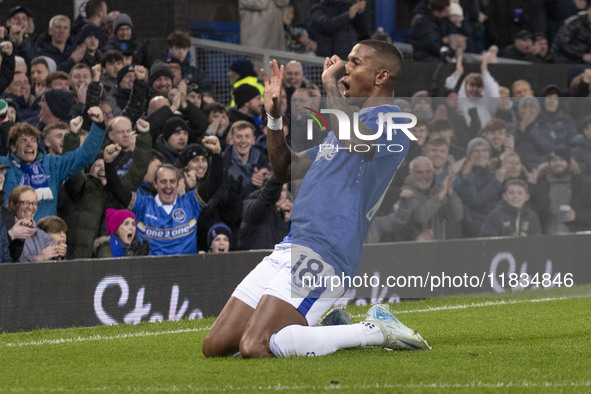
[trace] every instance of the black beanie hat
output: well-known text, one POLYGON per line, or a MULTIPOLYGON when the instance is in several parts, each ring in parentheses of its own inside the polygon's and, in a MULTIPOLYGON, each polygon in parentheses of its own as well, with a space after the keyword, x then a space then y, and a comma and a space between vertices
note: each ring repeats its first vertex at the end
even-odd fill
POLYGON ((231 64, 229 69, 235 72, 239 75, 241 79, 248 76, 256 76, 254 69, 254 64, 248 59, 244 58, 236 61, 231 64))
POLYGON ((234 89, 233 93, 235 101, 236 107, 240 108, 246 103, 256 97, 260 95, 260 91, 255 87, 251 85, 247 84, 243 84, 234 89))
POLYGON ((223 234, 227 236, 231 243, 232 237, 232 232, 230 228, 225 224, 220 222, 213 225, 209 230, 207 235, 208 243, 208 247, 211 248, 211 245, 213 241, 218 235, 223 234))
POLYGON ((126 75, 126 74, 130 72, 134 72, 134 66, 132 65, 128 65, 130 66, 125 66, 121 68, 117 74, 117 85, 121 85, 120 84, 122 80, 126 75))
POLYGON ((91 23, 86 23, 82 28, 80 32, 77 37, 77 45, 81 45, 85 40, 87 37, 92 36, 96 37, 100 42, 101 35, 102 37, 101 29, 95 25, 91 23))
POLYGON ((168 77, 172 80, 174 78, 169 66, 165 63, 160 60, 156 60, 152 65, 150 69, 149 86, 152 86, 153 82, 159 77, 163 75, 168 77))
POLYGON ((165 141, 168 140, 171 135, 181 130, 185 130, 188 132, 189 129, 187 123, 181 118, 177 116, 173 116, 167 120, 164 125, 162 134, 165 141))
POLYGON ((75 101, 72 93, 68 91, 57 89, 50 89, 45 94, 45 100, 51 112, 57 117, 61 120, 68 122, 71 118, 70 111, 73 106, 75 101))
POLYGON ((190 144, 185 147, 180 156, 179 159, 180 164, 184 167, 194 158, 198 156, 204 156, 206 159, 208 156, 208 152, 206 148, 200 144, 190 144))

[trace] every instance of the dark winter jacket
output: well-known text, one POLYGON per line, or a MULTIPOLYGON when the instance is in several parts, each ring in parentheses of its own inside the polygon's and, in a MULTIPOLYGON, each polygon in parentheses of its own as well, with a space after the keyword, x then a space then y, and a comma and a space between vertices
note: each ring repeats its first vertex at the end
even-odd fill
POLYGON ((24 58, 26 63, 30 64, 31 60, 35 57, 35 51, 34 40, 30 37, 25 36, 22 41, 20 45, 16 45, 15 41, 13 41, 13 55, 20 56, 24 58))
POLYGON ((512 59, 516 60, 534 62, 535 60, 534 56, 530 53, 526 53, 522 52, 513 44, 511 44, 502 49, 499 53, 500 57, 512 59))
POLYGON ((10 240, 5 226, 0 219, 0 263, 7 263, 13 261, 10 252, 10 240))
MULTIPOLYGON (((233 146, 228 146, 223 154, 224 170, 227 175, 236 179, 242 177, 243 183, 243 194, 246 196, 256 189, 251 180, 255 167, 260 169, 268 165, 268 160, 265 154, 254 146, 251 149, 247 163, 243 163, 241 159, 234 153, 233 146)), ((227 182, 224 182, 221 187, 222 190, 226 189, 227 182)))
POLYGON ((38 38, 35 50, 35 56, 47 56, 51 58, 56 62, 58 71, 62 71, 69 73, 71 69, 76 63, 70 56, 76 48, 71 39, 69 37, 63 52, 62 52, 57 48, 53 46, 51 36, 45 32, 38 38))
POLYGON ((133 123, 139 119, 146 109, 148 85, 145 81, 138 80, 134 80, 132 89, 124 89, 117 86, 112 93, 112 95, 116 101, 118 109, 121 109, 123 115, 128 117, 131 121, 133 123))
POLYGON ((431 11, 427 8, 419 8, 411 21, 410 29, 411 27, 410 42, 413 47, 414 51, 413 55, 414 59, 418 61, 440 59, 440 50, 443 45, 442 41, 441 26, 441 21, 435 17, 431 11))
POLYGON ((567 19, 557 33, 554 40, 551 51, 556 63, 583 63, 583 55, 591 52, 591 26, 588 20, 587 12, 572 16, 567 19))
POLYGON ((342 59, 346 59, 353 46, 361 39, 365 38, 366 33, 366 29, 362 15, 357 15, 351 20, 349 17, 349 9, 353 3, 342 0, 321 0, 313 5, 310 10, 310 28, 309 32, 312 38, 318 45, 316 53, 319 56, 331 56, 335 54, 342 59))
POLYGON ((523 164, 531 171, 535 169, 542 163, 548 160, 551 152, 557 142, 556 134, 552 135, 544 122, 543 123, 539 117, 523 131, 520 130, 519 122, 509 125, 507 130, 515 136, 515 152, 519 154, 523 164))
POLYGON ((543 4, 540 0, 496 0, 492 1, 480 2, 482 4, 486 3, 486 9, 482 10, 488 17, 485 23, 485 27, 489 40, 489 44, 495 44, 501 49, 513 43, 514 36, 519 31, 524 29, 533 32, 547 32, 547 25, 546 10, 543 4))
POLYGON ((281 194, 283 184, 276 182, 271 178, 262 189, 256 190, 247 196, 243 202, 243 212, 242 221, 239 232, 238 248, 242 250, 261 249, 271 249, 285 237, 289 231, 289 226, 284 220, 283 213, 277 209, 275 205, 281 194))
POLYGON ((585 184, 591 187, 591 139, 587 138, 582 135, 577 135, 572 141, 572 155, 575 160, 579 166, 581 170, 581 177, 585 184))
POLYGON ((14 53, 9 56, 2 54, 2 60, 0 70, 0 95, 4 92, 12 82, 14 78, 15 62, 15 57, 14 53))
MULTIPOLYGON (((162 133, 157 139, 154 147, 156 151, 157 151, 161 154, 163 163, 168 164, 175 165, 178 161, 181 152, 178 151, 171 146, 169 144, 167 140, 164 140, 162 133)), ((130 190, 136 190, 135 189, 130 190)))
POLYGON ((483 225, 480 231, 480 237, 507 236, 528 236, 541 234, 541 225, 538 217, 535 212, 530 209, 526 203, 520 210, 511 206, 504 200, 501 200, 497 207, 487 216, 483 225))
POLYGON ((110 36, 104 49, 107 51, 110 50, 116 50, 123 53, 129 53, 133 54, 133 59, 132 63, 135 65, 141 65, 149 69, 151 66, 153 60, 149 52, 147 44, 143 42, 138 42, 133 36, 131 40, 121 41, 115 36, 110 36))
MULTIPOLYGON (((209 123, 205 112, 187 100, 187 104, 186 108, 178 108, 182 116, 187 122, 189 126, 189 143, 195 143, 204 135, 209 123)), ((170 107, 168 106, 163 106, 146 117, 146 119, 150 124, 150 132, 154 143, 157 141, 158 137, 162 132, 164 125, 169 118, 174 115, 170 107)))
MULTIPOLYGON (((72 201, 67 223, 68 227, 67 235, 68 253, 68 258, 91 258, 93 251, 93 241, 98 237, 101 226, 104 221, 104 216, 108 201, 109 195, 103 186, 100 180, 84 173, 80 172, 68 180, 65 184, 66 190, 72 201)), ((121 177, 123 184, 131 190, 137 189, 142 182, 151 157, 151 138, 149 133, 138 133, 132 163, 127 173, 121 177)), ((64 150, 69 149, 64 141, 64 150)))
POLYGON ((494 173, 487 168, 474 166, 467 179, 472 183, 475 189, 475 193, 471 199, 463 201, 464 205, 464 212, 463 233, 464 237, 478 237, 480 230, 487 216, 497 205, 502 194, 503 186, 496 178, 494 173))
POLYGON ((578 130, 573 118, 569 114, 567 110, 563 107, 560 106, 555 112, 549 112, 544 109, 539 118, 549 131, 554 146, 560 145, 569 146, 574 137, 578 135, 578 130))

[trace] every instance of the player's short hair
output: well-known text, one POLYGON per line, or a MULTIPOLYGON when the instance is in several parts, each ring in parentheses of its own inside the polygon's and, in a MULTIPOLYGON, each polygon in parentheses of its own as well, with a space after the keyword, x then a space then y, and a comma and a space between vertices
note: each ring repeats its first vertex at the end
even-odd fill
POLYGON ((54 80, 64 80, 69 82, 69 76, 66 72, 62 71, 53 71, 55 72, 50 72, 47 76, 45 82, 47 87, 49 88, 54 80))
POLYGON ((480 136, 482 136, 488 133, 493 132, 504 129, 506 129, 506 122, 503 120, 498 118, 494 118, 487 122, 480 132, 480 136))
POLYGON ((167 43, 169 48, 172 48, 173 46, 181 48, 187 48, 191 46, 191 38, 188 32, 185 31, 175 30, 167 37, 167 43))
POLYGON ((481 88, 484 87, 482 76, 480 73, 471 73, 466 76, 465 81, 466 86, 469 85, 474 85, 481 88))
POLYGON ((413 171, 415 166, 419 163, 427 163, 433 171, 433 164, 431 161, 431 160, 424 156, 417 156, 410 162, 409 167, 409 171, 411 172, 413 171))
POLYGON ((527 183, 521 179, 520 179, 514 178, 516 179, 511 179, 504 183, 503 191, 504 193, 508 191, 509 186, 517 186, 522 187, 525 191, 525 192, 529 194, 529 189, 527 183))
POLYGON ((8 137, 8 146, 15 146, 17 141, 20 136, 30 136, 35 138, 39 143, 40 139, 40 131, 35 127, 27 123, 23 122, 18 122, 12 126, 9 130, 8 137))
POLYGON ((181 173, 179 169, 170 164, 166 163, 161 165, 160 165, 156 170, 154 174, 154 183, 157 183, 158 179, 158 173, 160 169, 167 169, 171 170, 175 172, 176 179, 178 182, 181 178, 181 173))
POLYGON ((439 119, 432 123, 431 128, 431 132, 440 132, 446 130, 453 130, 453 127, 451 123, 448 119, 439 119))
POLYGON ((396 47, 386 42, 377 40, 362 40, 358 44, 370 47, 375 51, 376 55, 373 60, 375 68, 387 69, 390 75, 389 80, 386 86, 393 90, 400 80, 402 76, 403 66, 403 57, 396 47))
POLYGON ((105 3, 105 0, 88 0, 85 6, 85 10, 87 17, 88 18, 92 17, 100 12, 102 8, 102 4, 105 3))
POLYGON ((41 218, 38 222, 36 226, 45 232, 49 234, 54 234, 67 231, 67 225, 65 221, 61 218, 57 216, 52 215, 41 218))
POLYGON ((103 55, 101 59, 101 67, 105 67, 107 63, 122 62, 122 64, 124 60, 122 55, 119 51, 115 50, 110 50, 103 54, 103 55))
POLYGON ((70 129, 68 124, 64 122, 59 121, 51 124, 47 126, 43 129, 43 134, 44 138, 47 138, 51 132, 52 131, 57 129, 61 130, 65 130, 69 132, 70 129))
POLYGON ((235 131, 243 130, 244 129, 248 128, 252 130, 254 136, 255 132, 255 128, 253 124, 245 120, 241 120, 234 122, 231 127, 229 133, 231 135, 233 135, 235 131))

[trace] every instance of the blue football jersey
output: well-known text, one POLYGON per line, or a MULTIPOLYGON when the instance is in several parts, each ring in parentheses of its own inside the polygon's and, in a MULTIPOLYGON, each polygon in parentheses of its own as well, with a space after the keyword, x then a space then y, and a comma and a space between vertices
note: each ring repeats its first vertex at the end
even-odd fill
POLYGON ((144 196, 133 193, 133 197, 130 203, 130 209, 137 217, 137 227, 138 235, 143 239, 147 240, 150 246, 150 255, 197 254, 196 234, 197 220, 202 208, 194 192, 189 192, 178 196, 170 214, 167 213, 163 207, 158 205, 155 198, 151 196, 144 196))
MULTIPOLYGON (((307 151, 314 160, 304 178, 295 200, 291 222, 291 231, 286 240, 312 249, 334 267, 336 272, 354 276, 359 268, 363 243, 371 223, 398 168, 407 154, 410 138, 399 130, 394 130, 391 141, 387 139, 386 122, 380 113, 400 112, 398 107, 385 105, 362 109, 359 113, 359 121, 377 133, 381 126, 383 132, 377 140, 366 141, 367 145, 376 144, 374 157, 369 161, 363 153, 351 154, 344 150, 335 133, 331 131, 320 145, 307 151)), ((358 151, 365 151, 365 147, 357 145, 358 151)))

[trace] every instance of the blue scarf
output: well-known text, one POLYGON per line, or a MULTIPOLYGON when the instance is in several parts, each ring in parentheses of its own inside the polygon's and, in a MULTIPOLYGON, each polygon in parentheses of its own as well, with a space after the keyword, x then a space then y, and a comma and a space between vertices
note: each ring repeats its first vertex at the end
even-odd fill
POLYGON ((26 185, 34 188, 39 200, 52 200, 54 197, 48 182, 48 177, 42 162, 41 161, 30 164, 20 163, 20 168, 22 172, 20 183, 20 185, 26 185))
POLYGON ((117 236, 111 234, 110 239, 110 244, 113 257, 125 257, 124 246, 121 241, 117 236))

